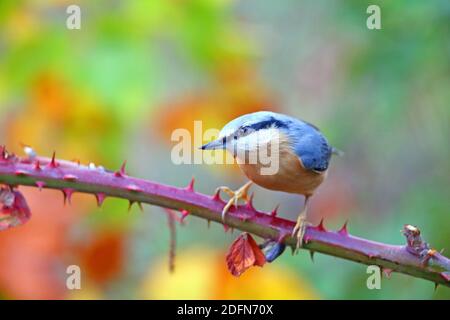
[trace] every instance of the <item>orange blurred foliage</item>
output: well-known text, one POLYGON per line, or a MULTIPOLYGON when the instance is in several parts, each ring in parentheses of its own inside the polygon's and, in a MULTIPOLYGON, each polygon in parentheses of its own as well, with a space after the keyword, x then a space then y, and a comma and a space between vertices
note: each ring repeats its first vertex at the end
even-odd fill
POLYGON ((79 246, 78 249, 73 250, 80 261, 80 266, 82 269, 88 283, 92 282, 98 286, 102 286, 117 278, 123 270, 125 265, 124 235, 121 231, 98 231, 93 238, 79 246))

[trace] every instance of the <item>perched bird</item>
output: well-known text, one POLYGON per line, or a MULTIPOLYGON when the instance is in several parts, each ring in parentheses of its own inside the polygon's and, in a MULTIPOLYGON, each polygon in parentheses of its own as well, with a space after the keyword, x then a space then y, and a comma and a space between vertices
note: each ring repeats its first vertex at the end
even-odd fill
POLYGON ((248 201, 248 190, 253 182, 268 189, 304 195, 305 199, 304 206, 298 217, 297 222, 291 235, 297 237, 296 252, 302 244, 307 224, 306 217, 308 200, 326 177, 331 155, 339 152, 328 144, 329 143, 317 127, 304 121, 282 114, 266 111, 260 111, 238 117, 224 126, 217 139, 202 146, 203 150, 225 149, 232 153, 241 169, 250 181, 235 192, 227 187, 218 187, 232 197, 224 207, 222 213, 222 218, 225 223, 226 214, 232 205, 237 206, 239 198, 248 201), (275 170, 268 170, 271 165, 275 170))

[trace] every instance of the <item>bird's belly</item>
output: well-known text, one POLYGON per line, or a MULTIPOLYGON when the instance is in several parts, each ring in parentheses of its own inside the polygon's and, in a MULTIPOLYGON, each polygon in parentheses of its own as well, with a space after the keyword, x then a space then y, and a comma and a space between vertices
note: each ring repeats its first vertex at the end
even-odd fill
POLYGON ((327 171, 321 172, 317 172, 305 169, 297 156, 287 153, 289 154, 283 154, 280 158, 278 170, 273 175, 265 175, 261 174, 261 168, 264 166, 259 163, 255 164, 239 164, 241 169, 247 177, 255 183, 267 189, 281 191, 291 193, 296 193, 308 196, 312 195, 317 187, 322 183, 326 176, 327 171))

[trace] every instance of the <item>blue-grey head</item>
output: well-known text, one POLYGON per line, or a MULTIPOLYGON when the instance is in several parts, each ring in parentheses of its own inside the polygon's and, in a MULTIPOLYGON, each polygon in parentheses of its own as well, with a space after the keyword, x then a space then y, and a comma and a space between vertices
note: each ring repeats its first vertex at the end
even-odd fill
POLYGON ((296 154, 300 157, 304 166, 309 169, 320 171, 326 170, 333 149, 329 144, 318 128, 306 122, 286 115, 267 111, 262 111, 253 113, 246 114, 235 119, 226 124, 221 130, 217 139, 206 144, 200 148, 204 150, 226 149, 235 155, 242 151, 251 151, 256 150, 262 145, 278 139, 277 142, 284 142, 296 154))
POLYGON ((291 121, 288 117, 284 115, 266 111, 257 112, 243 115, 229 122, 222 128, 217 139, 202 146, 201 149, 205 150, 222 149, 226 149, 234 154, 238 151, 250 151, 255 150, 263 144, 271 142, 275 139, 279 139, 280 135, 285 135, 289 134, 289 128, 291 121))

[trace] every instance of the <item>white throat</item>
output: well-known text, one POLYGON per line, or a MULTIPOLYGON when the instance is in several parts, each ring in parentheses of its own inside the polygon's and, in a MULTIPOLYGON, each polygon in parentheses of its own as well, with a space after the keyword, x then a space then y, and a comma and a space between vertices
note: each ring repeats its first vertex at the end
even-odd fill
POLYGON ((227 144, 227 148, 230 152, 234 154, 237 152, 237 156, 246 152, 256 152, 268 147, 270 145, 272 146, 277 145, 279 146, 281 139, 281 135, 279 130, 274 127, 270 127, 272 128, 263 129, 256 131, 244 136, 238 137, 238 139, 233 139, 227 144))

